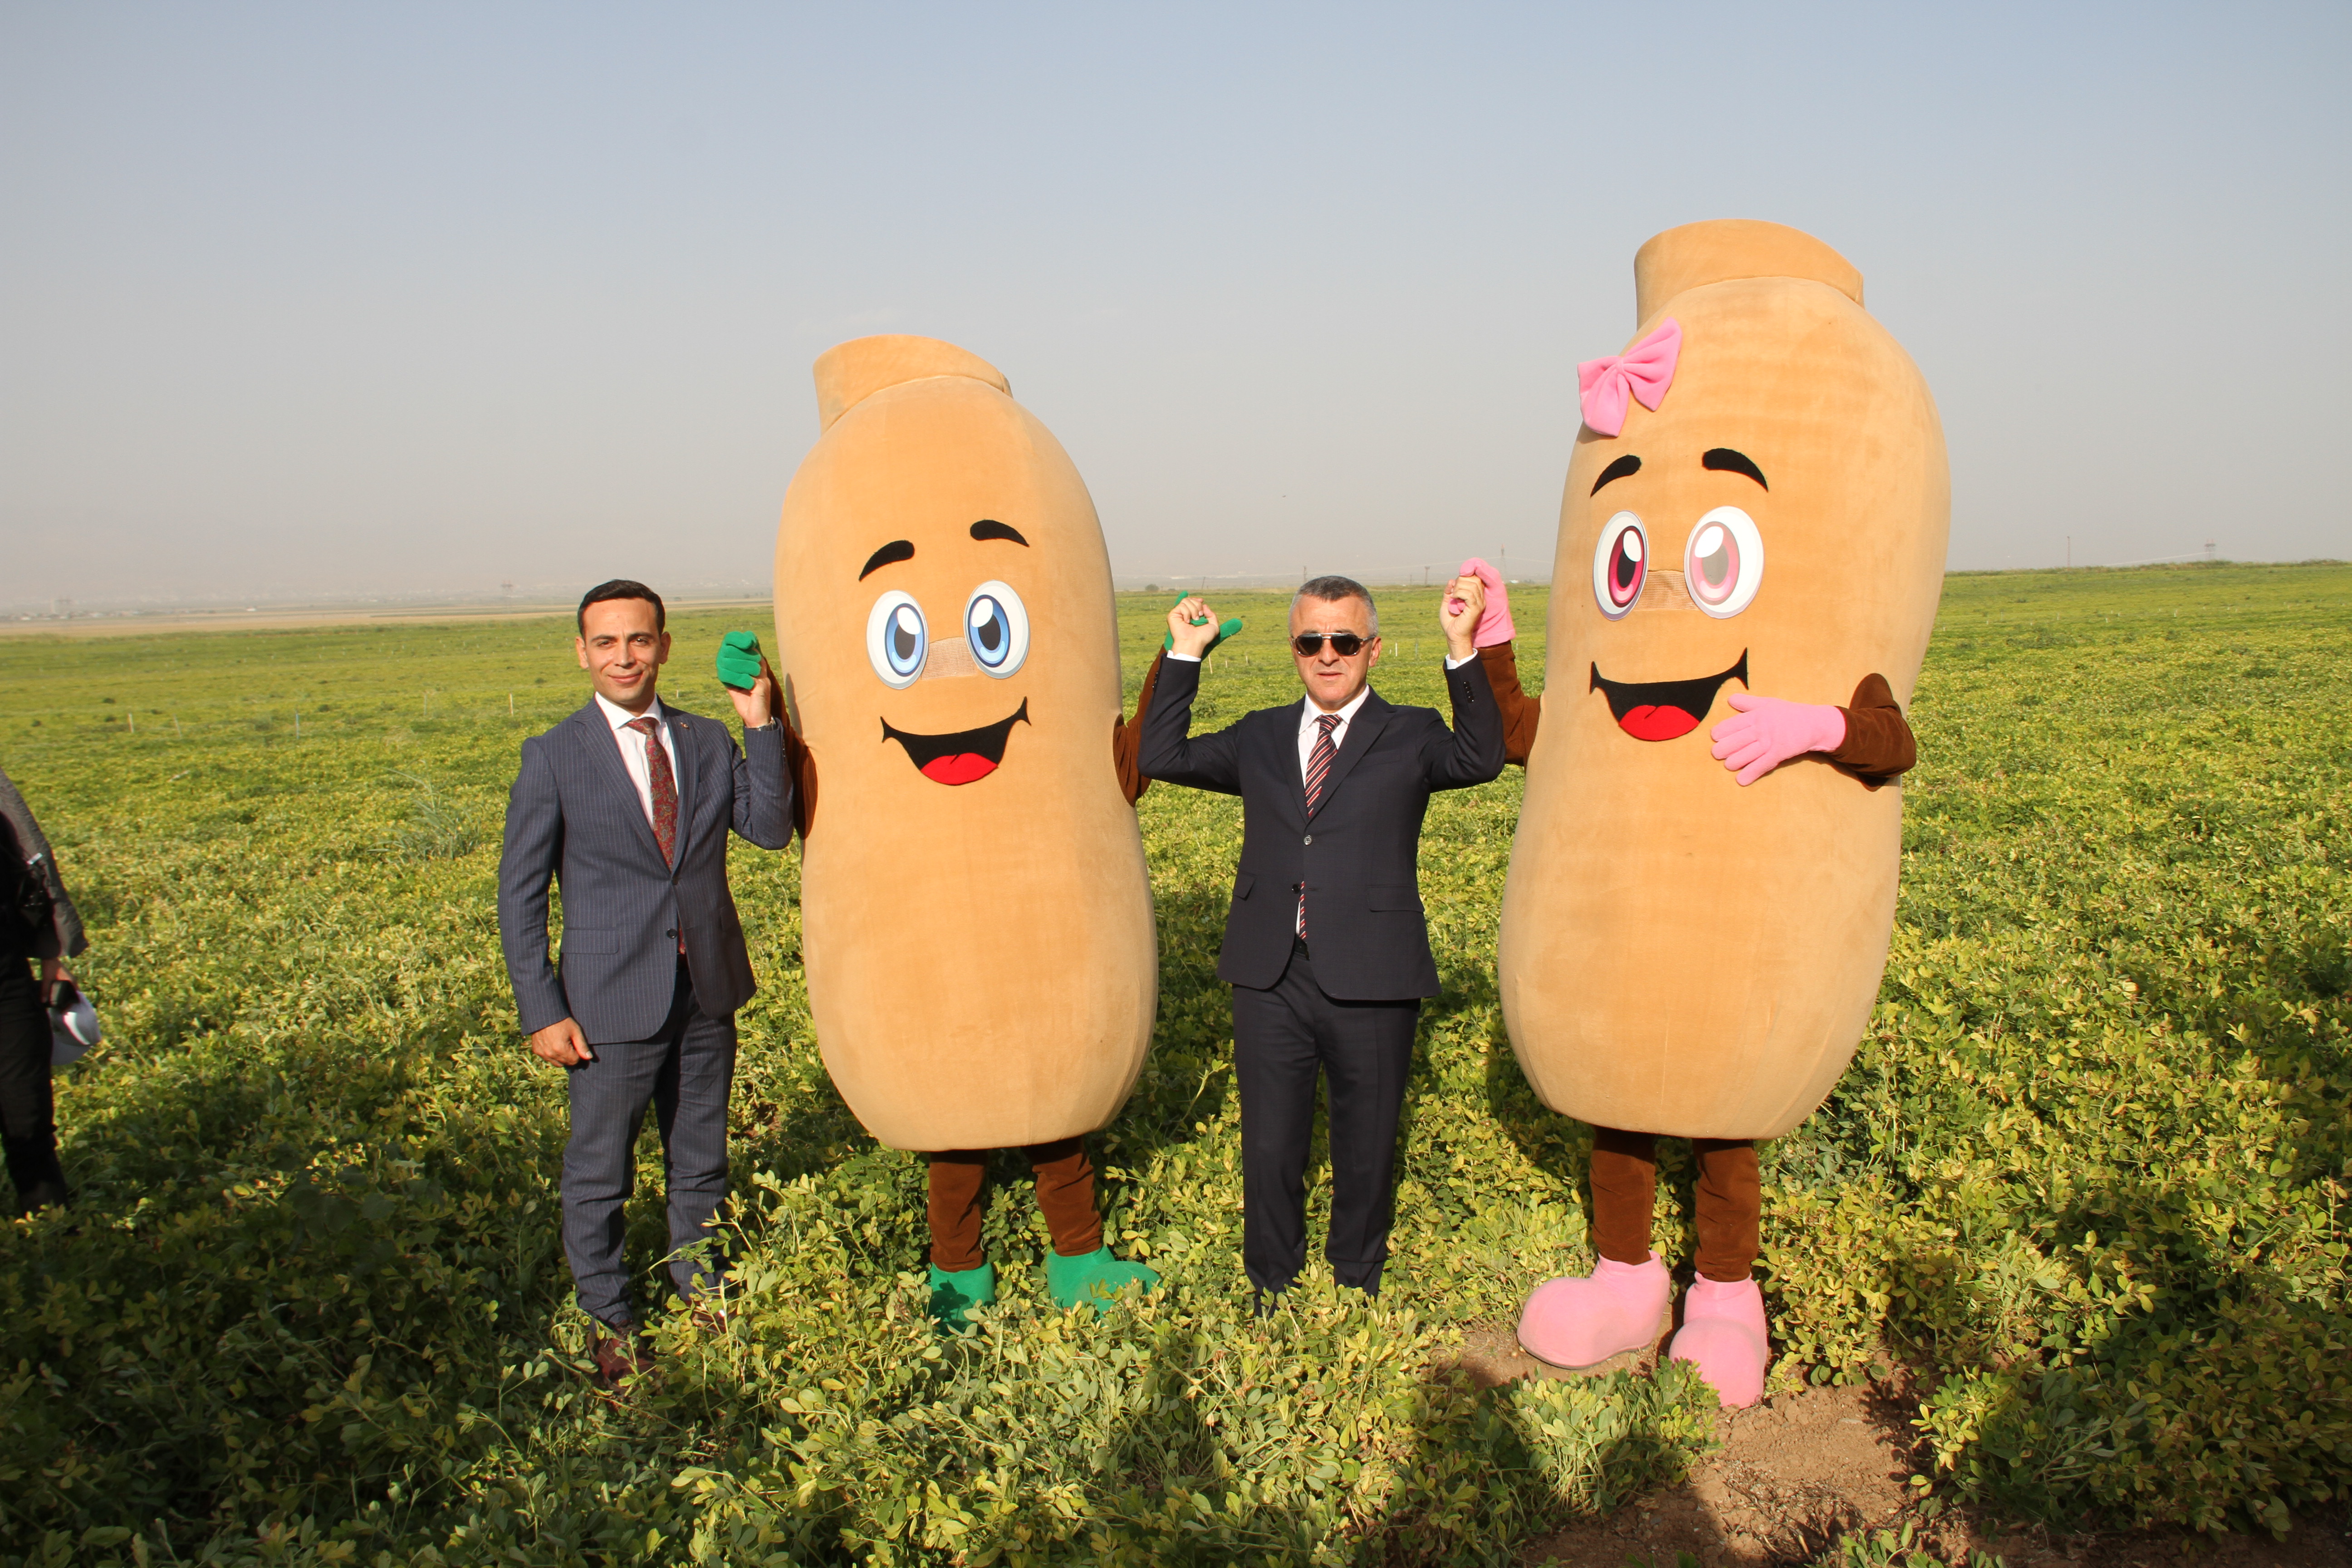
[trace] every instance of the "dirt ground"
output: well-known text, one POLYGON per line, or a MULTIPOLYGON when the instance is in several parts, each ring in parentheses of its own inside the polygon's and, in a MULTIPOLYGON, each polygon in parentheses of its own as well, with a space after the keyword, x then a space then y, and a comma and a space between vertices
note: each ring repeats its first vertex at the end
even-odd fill
MULTIPOLYGON (((2193 1537, 2176 1531, 2116 1534, 2063 1534, 2012 1526, 1927 1503, 1906 1483, 1915 1471, 1912 1400, 1897 1387, 1812 1388, 1723 1415, 1720 1448, 1696 1466, 1683 1483, 1644 1494, 1609 1515, 1530 1543, 1520 1559, 1530 1566, 1555 1563, 1561 1568, 1676 1568, 1678 1552, 1708 1568, 1790 1568, 1812 1563, 1847 1532, 1913 1530, 1912 1548, 1944 1563, 1968 1563, 1972 1552, 1997 1555, 2011 1568, 2153 1568, 2191 1563, 2221 1568, 2352 1568, 2352 1521, 2342 1510, 2302 1519, 2284 1543, 2261 1536, 2193 1537)), ((1654 1367, 1664 1342, 1580 1374, 1548 1366, 1521 1351, 1510 1327, 1487 1327, 1469 1332, 1458 1365, 1489 1386, 1524 1376, 1566 1377, 1654 1367)))

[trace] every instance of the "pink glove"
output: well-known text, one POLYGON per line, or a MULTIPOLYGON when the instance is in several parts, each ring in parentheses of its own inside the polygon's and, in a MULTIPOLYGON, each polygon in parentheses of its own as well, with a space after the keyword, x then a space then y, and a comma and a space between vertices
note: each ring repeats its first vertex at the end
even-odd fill
POLYGON ((1846 718, 1840 707, 1799 703, 1777 698, 1736 692, 1727 699, 1736 715, 1718 723, 1711 731, 1711 754, 1737 774, 1738 784, 1746 787, 1791 758, 1815 752, 1834 752, 1846 739, 1846 718))
MULTIPOLYGON (((1486 588, 1486 603, 1473 637, 1475 647, 1483 648, 1510 642, 1516 637, 1516 629, 1509 611, 1507 588, 1498 572, 1483 559, 1470 558, 1463 563, 1457 576, 1475 576, 1486 588)), ((1449 599, 1449 605, 1461 602, 1449 599)))

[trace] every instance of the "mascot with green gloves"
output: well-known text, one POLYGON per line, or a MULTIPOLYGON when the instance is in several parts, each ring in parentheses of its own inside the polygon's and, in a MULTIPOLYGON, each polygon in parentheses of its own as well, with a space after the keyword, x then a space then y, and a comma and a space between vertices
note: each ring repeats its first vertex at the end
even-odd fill
POLYGON ((786 745, 802 809, 803 962, 820 1050, 845 1102, 879 1141, 928 1156, 932 1313, 950 1328, 997 1293, 982 1226, 990 1152, 1023 1151, 1052 1241, 1044 1273, 1051 1297, 1067 1309, 1158 1278, 1107 1247, 1084 1140, 1116 1115, 1140 1073, 1156 1011, 1157 940, 1134 805, 1148 784, 1136 765, 1141 720, 1159 677, 1155 661, 1133 722, 1123 721, 1115 611, 1107 551, 1086 486, 1051 433, 1012 398, 1003 375, 969 353, 932 339, 887 335, 838 345, 816 363, 822 434, 786 492, 776 552, 777 659, 789 706, 786 745))

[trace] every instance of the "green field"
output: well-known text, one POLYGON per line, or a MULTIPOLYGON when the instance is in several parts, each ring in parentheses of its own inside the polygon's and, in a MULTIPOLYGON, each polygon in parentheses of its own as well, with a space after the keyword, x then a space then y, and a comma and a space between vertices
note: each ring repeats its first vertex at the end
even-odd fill
MULTIPOLYGON (((1159 911, 1162 994, 1155 1051, 1131 1103, 1097 1143, 1114 1236, 1166 1276, 1163 1296, 1066 1317, 1045 1301, 1034 1206, 1009 1165, 989 1226, 1007 1298, 968 1339, 941 1342, 924 1316, 922 1169, 865 1137, 822 1073, 800 984, 796 859, 738 846, 733 876, 765 988, 746 1012, 734 1121, 745 1307, 724 1335, 667 1321, 656 1385, 619 1411, 587 1394, 555 1216, 562 1085, 516 1041, 494 921, 498 826, 519 742, 583 700, 565 622, 0 640, 0 762, 37 805, 89 920, 95 947, 78 967, 109 1022, 108 1043, 59 1079, 65 1164, 80 1205, 0 1232, 0 1563, 1504 1562, 1540 1530, 1668 1478, 1712 1439, 1711 1396, 1681 1374, 1478 1387, 1446 1365, 1465 1328, 1507 1322, 1536 1279, 1583 1266, 1585 1132, 1533 1102, 1505 1042, 1490 966, 1519 773, 1433 806, 1422 877, 1447 994, 1424 1011, 1388 1288, 1376 1308, 1318 1280, 1270 1323, 1247 1315, 1226 999, 1212 970, 1239 832, 1236 803, 1156 786, 1140 805, 1159 911)), ((2352 1317, 2345 1307, 2351 1174, 2352 566, 1956 576, 1917 693, 1899 925, 1872 1032, 1831 1103, 1766 1152, 1768 1289, 1784 1381, 1923 1374, 1928 1483, 1941 1494, 2030 1518, 2274 1528, 2352 1483, 2352 1317)), ((1269 595, 1206 679, 1204 721, 1295 696, 1269 595)), ((1396 656, 1375 678, 1392 700, 1443 702, 1432 592, 1382 596, 1396 656)), ((709 659, 726 621, 682 614, 673 700, 724 713, 709 659)), ((1122 599, 1130 700, 1166 598, 1122 599)), ((1662 1184, 1660 1249, 1687 1256, 1688 1172, 1662 1184)), ((662 1244, 649 1159, 632 1230, 633 1260, 650 1270, 662 1244)), ((1542 626, 1542 590, 1519 589, 1519 624, 1542 626)))

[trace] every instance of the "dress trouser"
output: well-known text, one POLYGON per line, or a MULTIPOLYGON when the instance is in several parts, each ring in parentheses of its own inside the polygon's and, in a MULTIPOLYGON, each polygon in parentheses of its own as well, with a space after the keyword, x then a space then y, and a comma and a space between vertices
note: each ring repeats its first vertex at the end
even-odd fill
MULTIPOLYGON (((1734 1283, 1747 1279, 1759 1251, 1760 1180, 1758 1158, 1752 1141, 1691 1140, 1699 1172, 1696 1190, 1696 1272, 1717 1282, 1734 1283)), ((1655 1184, 1654 1135, 1597 1128, 1591 1167, 1593 1239, 1597 1252, 1613 1261, 1639 1266, 1650 1257, 1655 1184)))
MULTIPOLYGON (((20 952, 0 958, 0 1147, 16 1194, 16 1214, 27 1214, 41 1206, 65 1204, 69 1196, 57 1155, 51 1071, 52 1031, 29 961, 20 952)), ((0 918, 14 918, 8 911, 0 911, 0 918)))
MULTIPOLYGON (((732 1013, 713 1018, 697 1006, 686 963, 680 956, 671 1011, 656 1037, 638 1042, 592 1045, 594 1059, 567 1069, 571 1122, 562 1182, 564 1242, 581 1307, 591 1316, 614 1327, 633 1320, 624 1257, 625 1204, 635 1184, 635 1148, 649 1103, 656 1112, 666 1161, 669 1247, 675 1255, 704 1239, 707 1226, 728 1195, 727 1114, 738 1041, 732 1013)), ((698 1272, 692 1258, 677 1255, 668 1265, 676 1291, 690 1297, 714 1284, 715 1263, 698 1272)))
POLYGON ((1233 988, 1236 1083, 1241 1103, 1244 1203, 1244 1258, 1246 1274, 1259 1292, 1278 1293, 1293 1285, 1306 1259, 1304 1186, 1319 1073, 1328 1090, 1332 1211, 1326 1257, 1339 1283, 1377 1294, 1388 1249, 1398 1125, 1412 1055, 1419 1000, 1369 1002, 1333 999, 1316 984, 1308 948, 1298 943, 1282 977, 1271 988, 1233 988))
MULTIPOLYGON (((932 1234, 930 1262, 944 1271, 960 1273, 979 1268, 985 1260, 981 1232, 988 1151, 950 1151, 928 1155, 929 1217, 932 1234)), ((1036 1196, 1058 1256, 1085 1257, 1102 1247, 1102 1222, 1094 1202, 1093 1170, 1078 1137, 1024 1148, 1033 1169, 1036 1196)))

